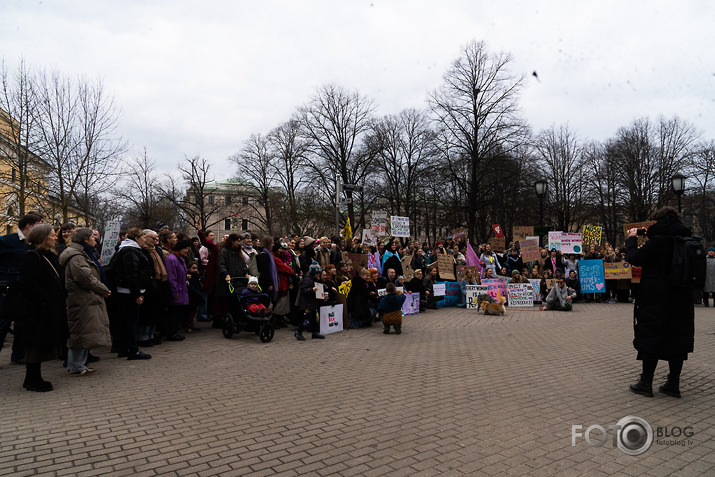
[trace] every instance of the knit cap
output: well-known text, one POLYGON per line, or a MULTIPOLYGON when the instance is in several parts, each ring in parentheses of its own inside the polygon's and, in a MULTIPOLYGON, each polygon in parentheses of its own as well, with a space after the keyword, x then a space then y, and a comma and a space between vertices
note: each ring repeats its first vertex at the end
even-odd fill
POLYGON ((319 265, 317 261, 313 260, 309 268, 308 273, 310 275, 312 275, 316 273, 322 273, 322 269, 320 265, 319 265))

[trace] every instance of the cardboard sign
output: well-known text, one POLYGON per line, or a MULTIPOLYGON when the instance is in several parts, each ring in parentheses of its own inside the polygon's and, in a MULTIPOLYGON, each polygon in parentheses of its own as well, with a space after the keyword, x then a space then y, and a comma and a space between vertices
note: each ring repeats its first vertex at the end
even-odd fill
POLYGON ((519 241, 526 240, 530 236, 534 235, 534 226, 513 226, 512 231, 512 241, 519 241))
POLYGON ((316 289, 315 293, 316 299, 320 300, 324 300, 326 298, 327 294, 322 283, 315 283, 315 287, 316 289))
POLYGON ((545 280, 546 284, 546 288, 547 292, 550 291, 553 287, 557 285, 557 279, 547 279, 545 280))
POLYGON ((600 246, 601 244, 603 227, 599 226, 588 225, 584 225, 582 235, 582 243, 583 247, 587 247, 588 245, 593 244, 600 246))
POLYGON ((520 247, 522 259, 523 263, 527 263, 533 261, 538 261, 540 257, 540 250, 538 244, 538 239, 533 238, 520 241, 520 247))
POLYGON ((346 252, 346 257, 344 254, 344 259, 347 258, 346 262, 348 266, 348 270, 351 277, 352 278, 360 272, 364 268, 368 268, 367 266, 369 258, 369 255, 352 253, 353 252, 346 252))
POLYGON ((370 246, 377 246, 377 236, 373 234, 373 233, 372 229, 363 229, 362 234, 362 243, 366 244, 370 246))
POLYGON ((597 259, 593 260, 579 260, 579 279, 582 293, 605 293, 605 279, 603 263, 603 259, 597 259))
POLYGON ((466 308, 476 310, 479 308, 479 304, 480 300, 484 298, 484 295, 488 295, 488 287, 485 285, 467 285, 465 292, 466 308))
POLYGON ((387 219, 387 211, 373 211, 371 221, 371 229, 374 236, 382 236, 386 235, 387 219))
POLYGON ((541 302, 541 297, 540 286, 541 282, 540 279, 529 279, 529 281, 532 287, 533 302, 541 302))
POLYGON ((394 237, 410 237, 410 232, 409 217, 391 216, 391 235, 394 237))
POLYGON ((557 251, 561 251, 561 237, 562 231, 549 231, 548 234, 548 250, 556 249, 557 251))
POLYGON ((406 282, 411 280, 414 275, 414 271, 411 267, 411 263, 414 255, 405 255, 401 260, 404 278, 406 282))
POLYGON ((325 335, 341 331, 343 331, 343 304, 338 304, 334 306, 326 306, 320 307, 319 312, 320 333, 325 335))
POLYGON ((561 247, 561 252, 564 254, 581 254, 583 250, 582 245, 582 233, 562 233, 560 237, 561 247))
POLYGON ((499 278, 497 279, 482 279, 482 285, 487 285, 489 295, 493 298, 498 300, 502 297, 506 297, 507 291, 506 280, 499 278))
POLYGON ((438 282, 433 285, 433 292, 435 297, 440 296, 445 296, 446 292, 446 283, 444 282, 438 282))
MULTIPOLYGON (((443 282, 445 289, 443 297, 436 305, 438 309, 439 308, 452 307, 458 305, 460 301, 460 295, 461 291, 458 283, 454 282, 443 282)), ((437 286, 439 284, 435 284, 435 290, 437 286)))
POLYGON ((498 252, 502 252, 505 250, 506 244, 506 239, 503 237, 492 237, 488 239, 488 243, 491 245, 492 251, 498 252))
POLYGON ((437 261, 440 279, 447 280, 455 280, 456 278, 454 272, 454 263, 453 256, 449 254, 445 254, 439 253, 437 256, 437 261))
POLYGON ((632 279, 632 272, 630 264, 626 262, 613 262, 615 263, 603 262, 604 270, 604 276, 606 280, 611 279, 632 279))
POLYGON ((107 266, 115 252, 115 247, 118 241, 121 223, 116 221, 112 221, 107 223, 102 244, 102 249, 100 259, 100 263, 107 266))
POLYGON ((466 238, 467 232, 465 228, 459 228, 452 231, 452 237, 455 242, 459 239, 463 237, 466 238))
POLYGON ((511 307, 532 307, 534 303, 532 285, 529 283, 510 283, 507 288, 508 298, 508 305, 511 307))
POLYGON ((420 293, 405 293, 406 298, 403 304, 402 309, 404 315, 412 315, 420 313, 420 293))
POLYGON ((631 269, 632 276, 631 281, 633 283, 640 283, 642 267, 638 267, 632 266, 631 269))
POLYGON ((457 282, 460 282, 464 276, 467 270, 471 270, 472 274, 475 279, 479 279, 480 275, 479 266, 456 266, 457 273, 456 278, 457 282))

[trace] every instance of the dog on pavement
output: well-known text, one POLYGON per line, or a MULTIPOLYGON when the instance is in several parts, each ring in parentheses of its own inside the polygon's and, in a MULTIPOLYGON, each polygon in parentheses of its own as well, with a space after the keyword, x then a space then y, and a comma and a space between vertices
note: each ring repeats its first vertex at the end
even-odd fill
POLYGON ((485 300, 481 301, 479 307, 484 310, 484 315, 499 315, 503 316, 506 310, 504 305, 505 301, 504 297, 500 297, 499 302, 491 303, 485 300))

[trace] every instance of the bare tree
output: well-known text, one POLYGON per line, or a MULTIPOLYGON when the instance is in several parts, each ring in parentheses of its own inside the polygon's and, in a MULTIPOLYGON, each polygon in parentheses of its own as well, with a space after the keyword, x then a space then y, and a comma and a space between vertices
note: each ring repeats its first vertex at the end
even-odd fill
POLYGON ((594 210, 593 218, 595 222, 603 225, 607 240, 611 243, 615 243, 620 233, 619 226, 622 222, 624 205, 621 199, 621 172, 616 166, 614 155, 614 141, 610 140, 603 144, 592 142, 586 145, 583 152, 585 177, 587 189, 587 194, 591 197, 590 204, 594 210))
MULTIPOLYGON (((519 114, 518 99, 524 77, 516 76, 509 71, 510 55, 504 53, 490 54, 485 43, 472 41, 465 46, 461 55, 443 77, 443 86, 429 94, 428 100, 436 122, 451 147, 442 151, 444 157, 451 163, 465 162, 468 172, 466 176, 467 194, 461 199, 468 212, 467 219, 470 237, 477 238, 477 226, 482 209, 487 203, 487 191, 483 179, 491 158, 510 155, 512 149, 522 144, 528 129, 519 114)), ((454 168, 461 171, 461 165, 454 168)))
POLYGON ((155 228, 158 221, 171 225, 172 220, 164 213, 165 206, 161 199, 163 195, 160 177, 156 170, 156 164, 154 160, 150 159, 145 147, 142 156, 130 158, 122 175, 125 179, 122 188, 124 192, 121 196, 128 205, 122 222, 143 228, 155 228))
MULTIPOLYGON (((375 108, 373 101, 363 96, 357 91, 349 91, 339 85, 329 84, 317 89, 315 94, 307 104, 297 109, 305 135, 311 142, 312 147, 311 152, 319 159, 309 163, 313 172, 312 176, 314 180, 319 181, 322 192, 329 194, 325 199, 335 207, 335 183, 336 179, 344 183, 361 185, 372 169, 374 156, 370 154, 358 154, 357 150, 360 145, 364 135, 368 130, 371 118, 375 108)), ((352 191, 346 191, 348 202, 348 216, 352 224, 355 224, 354 207, 352 203, 352 191)))

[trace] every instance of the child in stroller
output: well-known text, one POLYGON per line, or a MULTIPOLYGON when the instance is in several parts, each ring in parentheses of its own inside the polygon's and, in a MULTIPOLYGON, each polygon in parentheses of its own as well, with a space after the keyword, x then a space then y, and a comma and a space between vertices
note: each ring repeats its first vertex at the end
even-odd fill
POLYGON ((230 339, 233 335, 242 331, 253 332, 265 343, 270 342, 274 336, 274 327, 271 321, 272 320, 269 295, 261 293, 255 277, 251 277, 247 286, 242 290, 234 289, 228 303, 228 312, 224 318, 222 331, 225 338, 230 339))
POLYGON ((261 301, 263 294, 260 290, 257 277, 253 276, 249 278, 247 287, 241 293, 242 302, 247 311, 256 316, 265 316, 267 310, 265 305, 261 301))

